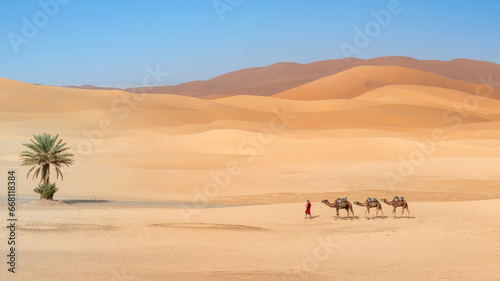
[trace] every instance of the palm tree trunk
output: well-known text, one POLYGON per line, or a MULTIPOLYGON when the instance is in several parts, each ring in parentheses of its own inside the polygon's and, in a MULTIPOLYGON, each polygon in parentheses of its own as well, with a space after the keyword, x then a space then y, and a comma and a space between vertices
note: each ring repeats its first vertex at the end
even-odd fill
POLYGON ((50 166, 49 164, 45 164, 43 167, 42 172, 42 178, 45 183, 48 183, 50 180, 50 166))

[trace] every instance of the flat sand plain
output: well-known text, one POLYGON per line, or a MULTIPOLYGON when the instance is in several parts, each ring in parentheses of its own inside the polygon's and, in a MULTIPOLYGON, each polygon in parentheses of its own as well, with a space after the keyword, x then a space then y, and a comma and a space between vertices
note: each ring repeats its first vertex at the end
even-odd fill
POLYGON ((170 208, 126 207, 110 207, 103 203, 79 203, 52 207, 20 206, 19 210, 17 279, 2 270, 2 280, 326 280, 396 280, 403 276, 405 280, 498 280, 500 257, 500 215, 498 199, 467 202, 409 202, 411 216, 393 219, 389 206, 383 205, 385 217, 380 215, 375 219, 367 220, 362 207, 354 206, 355 219, 336 219, 334 210, 316 201, 312 202, 312 219, 303 219, 303 203, 291 203, 198 209, 186 218, 180 209, 170 208))

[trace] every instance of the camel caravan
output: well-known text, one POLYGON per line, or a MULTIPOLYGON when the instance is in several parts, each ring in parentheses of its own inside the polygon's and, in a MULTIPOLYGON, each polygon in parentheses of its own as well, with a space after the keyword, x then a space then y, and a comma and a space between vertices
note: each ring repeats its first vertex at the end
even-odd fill
MULTIPOLYGON (((348 212, 344 220, 348 218, 351 213, 351 219, 355 218, 351 202, 348 201, 346 196, 343 198, 337 198, 334 203, 330 203, 326 198, 320 202, 336 210, 336 220, 339 216, 339 210, 344 209, 348 212)), ((382 204, 375 198, 367 198, 364 202, 354 201, 353 204, 359 206, 366 208, 365 215, 368 214, 367 219, 370 219, 370 209, 375 207, 376 211, 375 216, 371 219, 375 219, 379 211, 382 213, 382 218, 384 218, 384 214, 382 208, 382 204)), ((388 201, 386 198, 382 198, 381 201, 393 207, 393 212, 394 218, 398 218, 396 214, 396 210, 398 207, 402 207, 402 212, 399 218, 404 214, 405 208, 408 214, 408 218, 410 218, 410 212, 408 206, 408 204, 403 197, 395 196, 392 201, 388 201)))

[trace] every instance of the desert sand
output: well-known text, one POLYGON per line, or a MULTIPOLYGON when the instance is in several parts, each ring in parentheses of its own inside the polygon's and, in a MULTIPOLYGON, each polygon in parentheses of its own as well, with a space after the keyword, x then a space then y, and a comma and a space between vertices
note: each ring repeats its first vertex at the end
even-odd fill
POLYGON ((497 207, 500 202, 500 113, 499 88, 456 80, 433 73, 397 66, 360 66, 295 87, 274 96, 239 95, 212 100, 165 94, 137 94, 116 90, 81 89, 35 85, 0 79, 0 166, 3 171, 14 169, 18 172, 19 224, 19 280, 321 280, 330 279, 417 280, 498 280, 500 217, 497 207), (60 135, 76 155, 76 166, 65 170, 64 181, 56 181, 60 189, 54 198, 67 203, 53 206, 37 206, 27 202, 38 199, 32 190, 37 182, 25 178, 28 168, 19 166, 19 154, 32 136, 43 132, 60 135), (411 218, 393 219, 390 206, 384 205, 385 218, 367 220, 362 207, 354 206, 355 220, 335 220, 334 210, 320 204, 320 200, 348 196, 350 201, 363 200, 367 197, 390 198, 396 195, 405 196, 410 205, 411 218), (313 201, 313 220, 302 219, 306 199, 313 201), (329 238, 334 245, 327 255, 314 250, 329 238))
POLYGON ((355 220, 335 220, 335 210, 313 201, 311 221, 303 218, 303 203, 293 203, 202 209, 188 221, 184 220, 178 209, 137 207, 110 207, 103 203, 47 207, 21 206, 21 216, 18 280, 326 280, 398 280, 402 276, 407 280, 497 280, 500 275, 499 236, 500 214, 497 209, 500 199, 469 202, 409 203, 412 218, 393 219, 388 206, 384 205, 385 219, 380 216, 374 220, 365 219, 363 207, 354 206, 355 220))
MULTIPOLYGON (((455 59, 447 61, 431 60, 418 60, 410 57, 394 56, 366 59, 351 58, 321 61, 303 64, 287 62, 276 63, 265 67, 257 67, 238 70, 204 81, 194 81, 172 86, 146 87, 124 89, 129 92, 174 94, 204 98, 224 97, 238 95, 249 95, 270 96, 328 76, 333 75, 358 66, 398 66, 420 70, 444 76, 453 79, 466 82, 477 83, 493 82, 499 88, 500 72, 500 65, 489 62, 464 59, 455 59)), ((85 85, 80 88, 96 88, 91 86, 85 85)))

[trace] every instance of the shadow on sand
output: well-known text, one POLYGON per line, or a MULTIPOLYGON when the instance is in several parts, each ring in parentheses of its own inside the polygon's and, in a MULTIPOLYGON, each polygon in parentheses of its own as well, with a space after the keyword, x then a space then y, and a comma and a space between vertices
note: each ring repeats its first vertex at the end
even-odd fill
POLYGON ((335 220, 349 220, 360 219, 360 217, 355 215, 356 216, 351 217, 353 216, 347 216, 349 217, 343 216, 333 216, 334 219, 335 217, 335 220))
POLYGON ((400 216, 396 217, 392 217, 395 219, 415 219, 415 217, 413 216, 405 216, 399 217, 400 216))
POLYGON ((309 219, 307 220, 311 219, 314 219, 318 217, 319 217, 319 215, 315 215, 315 216, 308 217, 304 217, 304 219, 309 219))
POLYGON ((377 219, 386 219, 390 217, 388 216, 377 216, 374 218, 370 216, 371 217, 365 217, 365 218, 370 220, 377 219))
POLYGON ((67 204, 93 204, 108 203, 113 201, 107 200, 60 200, 63 202, 67 204))

